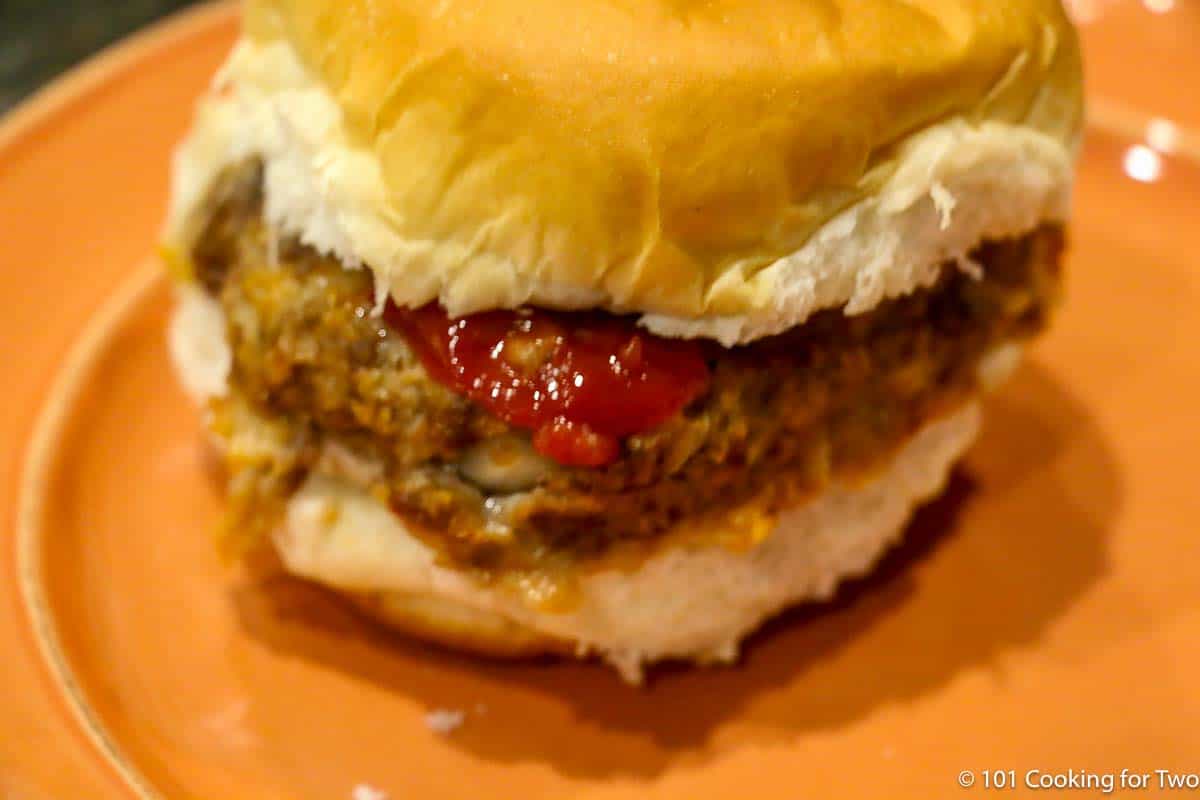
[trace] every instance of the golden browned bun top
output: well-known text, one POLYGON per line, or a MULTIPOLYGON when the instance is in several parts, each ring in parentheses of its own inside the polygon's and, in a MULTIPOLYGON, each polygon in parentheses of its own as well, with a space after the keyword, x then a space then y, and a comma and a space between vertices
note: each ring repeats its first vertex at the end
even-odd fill
POLYGON ((373 160, 382 184, 360 189, 355 214, 367 202, 394 238, 353 254, 386 274, 395 298, 413 304, 439 298, 455 312, 532 301, 557 306, 592 305, 690 319, 754 313, 768 307, 777 283, 754 280, 758 272, 799 250, 826 221, 882 188, 903 164, 902 146, 920 131, 951 121, 975 132, 987 123, 1003 123, 990 132, 1014 130, 1072 149, 1081 121, 1080 60, 1076 35, 1056 0, 382 0, 248 0, 245 37, 258 49, 285 42, 309 76, 337 105, 342 143, 373 160))

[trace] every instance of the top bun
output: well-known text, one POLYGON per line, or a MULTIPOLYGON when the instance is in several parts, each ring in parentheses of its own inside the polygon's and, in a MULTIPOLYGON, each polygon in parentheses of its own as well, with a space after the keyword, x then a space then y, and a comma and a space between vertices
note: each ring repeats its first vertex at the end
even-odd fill
POLYGON ((248 0, 244 35, 178 158, 173 233, 181 236, 211 177, 226 162, 255 153, 266 160, 267 212, 276 224, 352 265, 367 264, 399 304, 416 305, 438 299, 454 314, 526 303, 643 313, 643 323, 663 333, 742 342, 796 325, 819 308, 843 304, 853 313, 932 280, 940 263, 965 256, 983 237, 1015 235, 1065 215, 1081 115, 1080 57, 1075 32, 1056 0, 248 0))

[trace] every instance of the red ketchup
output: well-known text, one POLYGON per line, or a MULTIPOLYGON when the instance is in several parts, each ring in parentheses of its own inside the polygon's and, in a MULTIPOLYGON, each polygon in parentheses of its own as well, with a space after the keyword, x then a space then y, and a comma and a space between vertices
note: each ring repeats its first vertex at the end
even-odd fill
POLYGON ((698 342, 662 339, 636 328, 630 320, 589 312, 564 313, 541 310, 489 311, 453 320, 436 304, 408 310, 389 303, 384 316, 389 325, 403 333, 430 375, 512 425, 532 430, 535 450, 567 466, 601 467, 619 458, 621 438, 651 429, 669 419, 707 389, 710 377, 702 346, 698 342))

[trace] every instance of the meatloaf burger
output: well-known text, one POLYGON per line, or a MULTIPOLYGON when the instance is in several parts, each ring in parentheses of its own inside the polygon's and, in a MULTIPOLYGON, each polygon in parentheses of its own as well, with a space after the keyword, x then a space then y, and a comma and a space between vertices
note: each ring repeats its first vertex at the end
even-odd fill
POLYGON ((1059 266, 1082 114, 1077 39, 1057 0, 249 0, 242 34, 177 155, 165 251, 180 292, 170 340, 184 385, 200 398, 229 470, 229 510, 222 540, 235 553, 273 547, 286 570, 345 592, 376 616, 423 637, 493 654, 598 653, 635 681, 646 663, 663 659, 730 662, 745 634, 788 605, 829 597, 840 580, 865 572, 897 538, 914 505, 936 493, 978 428, 977 398, 1015 366, 1023 342, 1043 328, 1059 294, 1059 266))

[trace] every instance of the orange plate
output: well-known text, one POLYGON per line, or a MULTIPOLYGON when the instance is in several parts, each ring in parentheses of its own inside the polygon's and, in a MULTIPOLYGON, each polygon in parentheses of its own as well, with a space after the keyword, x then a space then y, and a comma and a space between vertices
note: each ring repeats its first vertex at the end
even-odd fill
MULTIPOLYGON (((399 798, 752 798, 960 796, 959 771, 995 770, 1096 771, 1200 770, 1200 561, 1197 557, 1200 360, 1199 163, 1134 146, 1109 128, 1093 128, 1084 154, 1070 261, 1071 299, 1055 330, 991 406, 987 430, 944 497, 919 514, 906 543, 875 577, 844 592, 832 607, 795 612, 756 637, 736 670, 660 670, 649 690, 630 689, 597 665, 484 663, 381 634, 321 592, 284 579, 257 585, 218 562, 208 537, 220 500, 202 457, 197 416, 174 383, 162 342, 169 291, 143 270, 162 213, 169 148, 185 127, 192 101, 235 35, 234 13, 206 7, 139 37, 50 89, 0 127, 0 376, 6 403, 0 426, 0 625, 0 796, 7 798, 349 798, 360 784, 399 798), (432 709, 463 710, 465 722, 449 735, 431 732, 424 716, 432 709)), ((1199 65, 1193 60, 1157 77, 1185 87, 1199 65)), ((1122 58, 1120 50, 1097 48, 1091 61, 1122 58)), ((1126 113, 1122 129, 1140 132, 1140 122, 1126 113)))

